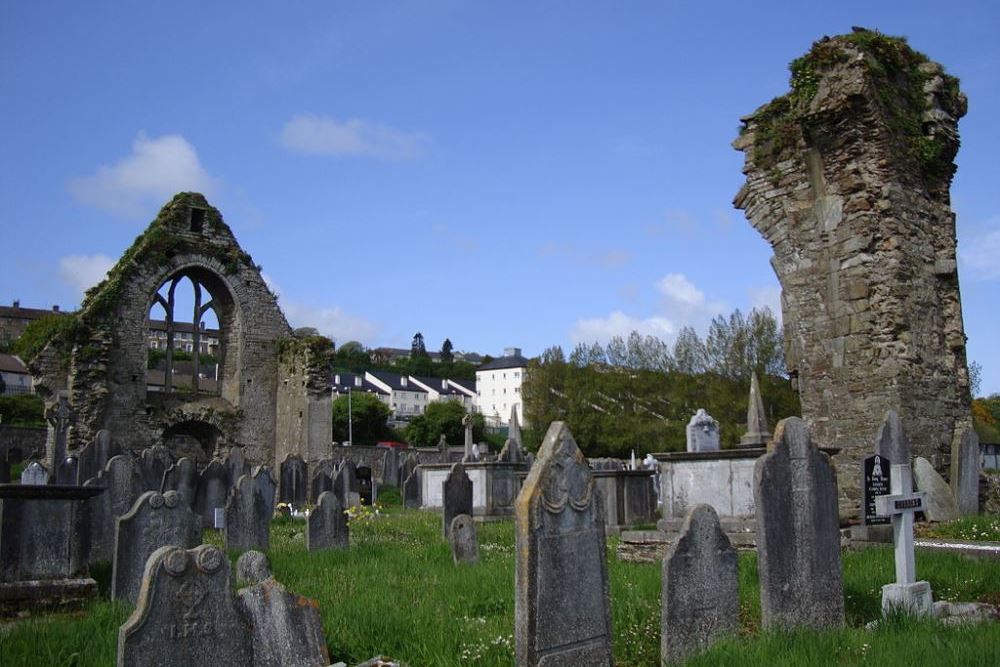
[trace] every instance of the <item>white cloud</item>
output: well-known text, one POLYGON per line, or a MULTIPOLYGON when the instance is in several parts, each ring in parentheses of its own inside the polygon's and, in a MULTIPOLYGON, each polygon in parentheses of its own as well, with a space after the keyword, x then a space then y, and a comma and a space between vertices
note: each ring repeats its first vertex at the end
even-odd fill
POLYGON ((363 156, 393 160, 409 159, 420 156, 430 142, 430 138, 424 133, 406 133, 387 126, 355 118, 341 121, 331 117, 308 114, 298 114, 286 123, 281 133, 281 143, 287 149, 309 154, 344 156, 363 156))
POLYGON ((968 244, 961 244, 959 251, 959 258, 965 267, 971 270, 974 277, 983 280, 991 280, 1000 278, 1000 263, 996 260, 1000 252, 1000 216, 993 216, 985 223, 989 230, 972 239, 968 244))
POLYGON ((780 325, 782 320, 781 297, 781 288, 776 286, 771 287, 752 288, 749 290, 750 304, 751 308, 757 308, 768 307, 780 325))
POLYGON ((133 217, 146 212, 150 205, 157 206, 177 192, 191 190, 209 194, 217 184, 200 163, 196 149, 181 135, 168 135, 150 138, 143 132, 139 132, 132 144, 132 152, 112 165, 101 165, 93 175, 72 179, 68 184, 68 189, 80 201, 124 216, 133 217))
POLYGON ((667 275, 655 284, 657 289, 665 296, 669 299, 685 304, 694 306, 703 304, 705 300, 704 293, 696 287, 682 274, 673 273, 667 275))
POLYGON ((379 328, 376 324, 362 317, 349 314, 339 307, 315 308, 297 303, 281 303, 281 307, 293 328, 308 327, 314 327, 322 334, 331 338, 339 344, 352 340, 356 340, 369 345, 378 332, 379 328))
POLYGON ((589 343, 595 341, 605 344, 616 335, 625 338, 634 330, 644 335, 651 335, 664 339, 671 337, 676 333, 675 325, 669 320, 663 317, 652 317, 643 319, 632 317, 620 311, 615 311, 606 317, 600 318, 580 319, 575 325, 570 334, 571 341, 575 344, 581 342, 589 343))
POLYGON ((77 290, 80 296, 88 289, 103 280, 108 272, 114 265, 114 260, 102 254, 88 255, 73 255, 64 257, 59 260, 58 271, 60 278, 77 290))

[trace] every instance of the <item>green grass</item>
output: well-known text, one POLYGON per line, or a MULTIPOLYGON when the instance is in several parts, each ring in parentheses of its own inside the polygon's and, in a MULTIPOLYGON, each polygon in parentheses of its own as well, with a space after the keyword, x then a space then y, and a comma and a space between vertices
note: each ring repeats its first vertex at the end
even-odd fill
MULTIPOLYGON (((449 548, 440 535, 440 515, 393 508, 376 517, 353 522, 350 550, 308 554, 304 546, 304 521, 280 518, 272 524, 270 559, 277 578, 291 590, 319 600, 331 659, 356 664, 378 654, 396 656, 414 667, 474 665, 485 667, 513 664, 513 527, 511 522, 479 525, 481 563, 477 566, 453 567, 449 548)), ((864 624, 880 617, 881 586, 894 578, 891 550, 880 548, 843 554, 847 627, 833 632, 762 632, 755 553, 743 553, 740 558, 741 636, 689 661, 693 665, 893 665, 926 664, 971 666, 1000 664, 1000 623, 977 627, 949 628, 927 620, 893 619, 874 631, 863 630, 864 624)), ((16 622, 0 633, 0 664, 9 667, 25 665, 70 666, 106 666, 114 663, 117 630, 130 611, 101 599, 84 612, 16 622)), ((614 556, 615 540, 609 540, 608 556, 617 666, 657 666, 659 657, 660 573, 659 565, 621 563, 614 556)), ((918 576, 931 582, 936 599, 1000 601, 1000 569, 994 561, 967 560, 955 555, 917 552, 918 576)), ((218 531, 206 531, 206 541, 219 544, 218 531)), ((94 574, 103 581, 108 574, 99 567, 94 574)))
POLYGON ((938 524, 918 524, 917 532, 920 537, 984 541, 1000 541, 1000 516, 992 515, 977 515, 964 517, 950 522, 938 524))

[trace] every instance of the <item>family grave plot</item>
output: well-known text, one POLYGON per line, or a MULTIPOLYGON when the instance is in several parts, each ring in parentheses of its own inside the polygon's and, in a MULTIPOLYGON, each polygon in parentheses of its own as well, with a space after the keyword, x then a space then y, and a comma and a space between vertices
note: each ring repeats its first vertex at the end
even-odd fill
POLYGON ((134 604, 138 598, 145 566, 150 557, 157 549, 167 546, 189 548, 196 546, 201 540, 201 524, 198 516, 182 503, 179 495, 173 491, 162 494, 156 491, 147 491, 140 496, 131 510, 117 520, 117 525, 111 587, 111 599, 134 604))
POLYGON ((544 439, 535 463, 526 479, 516 502, 515 633, 515 660, 518 667, 536 667, 544 665, 612 665, 612 628, 610 612, 604 524, 601 505, 590 468, 564 422, 552 422, 544 439))
POLYGON ((754 488, 762 622, 765 628, 786 628, 805 627, 820 629, 843 626, 845 619, 843 589, 841 569, 837 482, 835 472, 828 458, 812 442, 807 425, 799 418, 793 417, 780 421, 775 431, 773 449, 756 461, 754 473, 754 488))

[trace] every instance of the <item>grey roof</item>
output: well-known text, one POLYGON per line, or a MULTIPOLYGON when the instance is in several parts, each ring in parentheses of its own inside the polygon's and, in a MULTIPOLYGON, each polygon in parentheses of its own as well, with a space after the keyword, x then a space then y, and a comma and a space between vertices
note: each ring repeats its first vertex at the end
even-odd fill
POLYGON ((0 318, 7 319, 19 319, 32 320, 51 315, 63 315, 72 314, 65 311, 50 309, 42 309, 7 306, 0 306, 0 318))
POLYGON ((450 382, 460 385, 466 389, 470 392, 474 394, 476 390, 475 380, 455 379, 450 379, 450 382))
MULTIPOLYGON (((192 333, 194 329, 193 324, 189 322, 183 322, 175 321, 173 324, 175 332, 179 332, 192 333)), ((167 331, 167 324, 165 320, 155 320, 150 320, 150 330, 155 331, 167 331)), ((200 330, 202 334, 218 337, 219 333, 218 329, 204 327, 200 330)))
POLYGON ((462 393, 459 390, 448 384, 447 379, 435 377, 411 376, 417 381, 431 388, 441 394, 448 395, 454 395, 462 393))
POLYGON ((527 367, 528 363, 528 359, 520 355, 505 356, 479 366, 476 371, 498 370, 502 369, 527 367))
POLYGON ((392 389, 400 391, 409 391, 421 393, 427 393, 425 389, 414 383, 409 382, 404 386, 402 381, 405 376, 387 371, 376 370, 378 371, 367 371, 373 376, 389 385, 392 389))
POLYGON ((0 353, 0 371, 11 373, 28 375, 28 370, 24 363, 15 355, 0 353))
POLYGON ((361 391, 369 393, 376 393, 388 395, 383 389, 365 379, 363 374, 361 375, 353 373, 336 371, 331 378, 331 385, 335 393, 340 394, 347 394, 349 386, 352 391, 361 391), (355 378, 361 378, 361 385, 357 386, 355 383, 355 378), (339 375, 340 383, 336 382, 339 375))

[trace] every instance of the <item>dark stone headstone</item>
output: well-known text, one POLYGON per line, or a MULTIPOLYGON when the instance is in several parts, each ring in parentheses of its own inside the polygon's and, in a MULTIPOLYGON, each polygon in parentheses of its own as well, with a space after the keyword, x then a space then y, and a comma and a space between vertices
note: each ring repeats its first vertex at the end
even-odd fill
POLYGON ((308 499, 307 470, 306 464, 299 456, 290 455, 281 463, 280 474, 280 502, 298 506, 304 505, 308 499))
POLYGON ((243 475, 237 482, 230 494, 225 510, 224 538, 226 549, 232 551, 243 551, 254 549, 266 551, 269 547, 270 521, 272 514, 260 489, 250 475, 243 475))
POLYGON ((372 471, 368 466, 359 466, 356 471, 356 477, 358 482, 360 502, 370 506, 375 502, 377 492, 376 482, 373 480, 372 471))
POLYGON ((110 431, 100 429, 94 439, 79 450, 79 457, 77 483, 83 485, 85 481, 97 476, 105 467, 112 457, 120 453, 112 443, 110 431))
POLYGON ((909 441, 904 431, 898 414, 891 409, 887 414, 876 435, 875 453, 889 460, 890 464, 910 464, 911 450, 909 441))
POLYGON ((201 528, 199 517, 183 504, 177 493, 172 491, 162 494, 157 491, 149 491, 142 494, 128 513, 118 519, 115 540, 115 550, 111 589, 111 599, 134 603, 138 598, 145 565, 150 556, 158 549, 165 546, 188 548, 193 547, 201 541, 201 528))
POLYGON ((270 566, 266 555, 262 552, 254 550, 250 550, 240 555, 237 560, 236 565, 236 577, 238 586, 257 584, 272 576, 270 566))
POLYGON ((661 659, 663 663, 680 663, 692 654, 705 648, 727 635, 735 635, 739 626, 739 585, 737 553, 722 529, 716 512, 710 505, 702 504, 694 507, 687 516, 677 540, 668 550, 662 564, 661 659))
POLYGON ((459 462, 452 465, 450 472, 443 483, 442 501, 443 523, 442 533, 445 538, 449 538, 452 519, 461 514, 473 515, 473 483, 465 471, 465 466, 459 462))
POLYGON ((782 419, 775 430, 772 450, 757 460, 754 472, 754 484, 762 621, 765 627, 786 629, 803 626, 818 629, 842 626, 845 621, 844 600, 841 569, 837 479, 829 458, 813 444, 807 426, 801 418, 782 419))
POLYGON ((400 467, 399 452, 394 448, 389 448, 384 451, 382 459, 382 484, 387 486, 396 487, 400 486, 400 467))
POLYGON ((268 466, 258 466, 253 473, 253 479, 255 484, 262 496, 264 504, 272 514, 274 510, 277 484, 268 466))
POLYGON ((180 459, 165 471, 163 481, 161 485, 161 492, 172 490, 176 491, 181 498, 183 503, 190 508, 194 507, 198 478, 195 461, 185 457, 180 459))
POLYGON ((167 448, 161 445, 156 445, 142 451, 138 464, 138 470, 142 483, 143 491, 160 491, 165 471, 173 464, 172 456, 167 448))
POLYGON ((327 491, 334 491, 334 479, 333 474, 335 470, 331 460, 325 459, 318 462, 315 466, 310 479, 310 486, 309 501, 313 504, 318 502, 319 495, 327 491))
POLYGON ((978 433, 970 426, 963 429, 954 442, 952 453, 950 476, 952 489, 960 515, 973 515, 979 513, 979 488, 981 461, 978 433))
POLYGON ((452 519, 450 530, 450 542, 454 564, 458 565, 465 564, 477 564, 479 560, 479 549, 477 531, 473 518, 467 514, 460 514, 452 519))
POLYGON ((238 592, 237 601, 251 627, 251 642, 254 667, 323 667, 330 664, 317 601, 290 592, 269 573, 266 556, 259 552, 251 551, 243 555, 237 565, 238 573, 242 559, 251 554, 257 554, 254 571, 250 574, 258 579, 238 592))
POLYGON ((881 517, 877 515, 875 505, 875 496, 890 494, 891 475, 889 459, 877 453, 864 459, 862 467, 863 477, 863 524, 868 525, 879 525, 889 523, 889 517, 881 517))
POLYGON ((539 451, 536 463, 528 475, 516 501, 515 636, 515 662, 520 667, 539 667, 543 665, 612 665, 612 628, 610 612, 604 520, 592 473, 566 425, 555 421, 550 426, 539 451))
POLYGON ((308 551, 313 551, 329 549, 343 549, 349 547, 349 531, 348 518, 340 501, 333 492, 324 492, 320 497, 319 501, 307 518, 306 545, 308 551))
POLYGON ((225 463, 229 476, 229 480, 230 490, 237 483, 240 477, 251 472, 249 464, 246 461, 244 452, 241 446, 231 446, 226 456, 225 463))
POLYGON ((218 460, 212 460, 199 476, 195 494, 195 510, 201 517, 204 526, 214 526, 215 509, 224 508, 228 498, 229 490, 228 471, 224 463, 218 460))
POLYGON ((419 469, 414 469, 403 482, 403 493, 404 507, 408 509, 417 509, 421 507, 421 483, 419 469))
POLYGON ((0 483, 10 483, 11 479, 10 473, 11 469, 11 463, 5 457, 0 459, 0 483))
POLYGON ((145 566, 137 607, 119 631, 117 667, 147 667, 154 665, 165 667, 196 665, 252 665, 249 627, 237 610, 230 582, 230 564, 224 553, 216 546, 202 545, 190 550, 173 547, 162 547, 152 554, 145 566))
POLYGON ((401 465, 400 476, 400 484, 402 485, 410 475, 418 467, 418 461, 416 455, 411 452, 406 455, 401 465))
POLYGON ((55 483, 61 485, 74 485, 77 483, 78 461, 78 457, 74 455, 69 455, 62 460, 59 464, 56 471, 56 478, 55 483))
POLYGON ((88 560, 92 563, 101 562, 110 562, 114 559, 117 519, 130 511, 141 493, 141 484, 134 459, 127 455, 116 455, 109 460, 104 469, 99 472, 97 476, 86 481, 84 485, 104 488, 105 492, 88 500, 89 530, 88 560))

